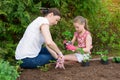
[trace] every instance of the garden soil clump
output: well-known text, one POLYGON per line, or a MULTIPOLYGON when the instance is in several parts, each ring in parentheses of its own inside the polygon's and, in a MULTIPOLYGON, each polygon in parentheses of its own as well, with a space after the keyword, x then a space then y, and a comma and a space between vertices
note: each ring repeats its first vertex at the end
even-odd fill
POLYGON ((47 71, 46 72, 39 69, 23 69, 20 76, 17 80, 120 80, 120 63, 115 63, 111 61, 109 61, 109 64, 105 65, 101 64, 99 60, 95 61, 90 61, 90 65, 86 67, 81 66, 81 64, 76 62, 70 62, 66 64, 65 65, 66 70, 65 68, 65 70, 61 69, 56 69, 54 68, 55 64, 51 64, 51 66, 49 70, 47 71))

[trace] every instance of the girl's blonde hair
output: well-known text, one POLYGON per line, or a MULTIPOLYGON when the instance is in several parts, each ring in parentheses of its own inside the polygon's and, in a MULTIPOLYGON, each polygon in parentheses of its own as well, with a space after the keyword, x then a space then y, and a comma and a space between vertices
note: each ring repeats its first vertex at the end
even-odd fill
POLYGON ((86 30, 89 30, 88 25, 88 20, 85 18, 81 16, 76 16, 78 17, 75 17, 73 21, 74 23, 78 23, 82 25, 83 24, 85 23, 85 26, 84 26, 86 30))

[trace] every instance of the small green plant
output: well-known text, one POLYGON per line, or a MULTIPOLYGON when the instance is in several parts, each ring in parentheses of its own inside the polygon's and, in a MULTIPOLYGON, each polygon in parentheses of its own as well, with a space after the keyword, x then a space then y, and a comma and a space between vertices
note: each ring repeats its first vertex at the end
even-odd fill
POLYGON ((120 63, 120 56, 117 56, 112 59, 114 61, 112 62, 120 63))
POLYGON ((101 60, 106 61, 108 60, 108 55, 107 57, 108 51, 107 50, 98 52, 95 53, 101 56, 101 60))
POLYGON ((101 57, 101 58, 103 61, 107 61, 108 60, 108 56, 102 54, 101 57))
POLYGON ((78 48, 77 51, 81 53, 83 55, 83 59, 81 65, 84 66, 89 66, 90 64, 90 60, 91 56, 88 54, 84 54, 84 52, 82 48, 78 48))
POLYGON ((84 54, 84 52, 82 48, 79 48, 76 50, 82 54, 84 54))
POLYGON ((83 62, 88 62, 90 60, 91 56, 88 54, 84 54, 84 52, 82 48, 78 48, 77 51, 81 53, 83 56, 83 62))
POLYGON ((19 75, 17 71, 16 67, 10 65, 9 62, 1 60, 0 61, 0 80, 16 80, 19 75))
POLYGON ((57 61, 53 60, 48 61, 51 63, 55 63, 57 61))
POLYGON ((38 66, 38 68, 42 71, 46 72, 50 69, 51 65, 47 64, 43 65, 45 66, 38 66))
POLYGON ((51 63, 47 64, 46 64, 42 66, 38 66, 38 68, 42 71, 46 72, 50 70, 49 69, 52 67, 52 63, 55 63, 57 61, 53 60, 48 61, 51 63))
POLYGON ((108 51, 106 50, 104 51, 99 52, 95 53, 98 54, 102 57, 100 57, 101 59, 101 63, 104 64, 108 64, 108 55, 107 57, 108 51))
POLYGON ((89 54, 83 55, 84 57, 83 58, 83 62, 89 62, 91 57, 89 54))

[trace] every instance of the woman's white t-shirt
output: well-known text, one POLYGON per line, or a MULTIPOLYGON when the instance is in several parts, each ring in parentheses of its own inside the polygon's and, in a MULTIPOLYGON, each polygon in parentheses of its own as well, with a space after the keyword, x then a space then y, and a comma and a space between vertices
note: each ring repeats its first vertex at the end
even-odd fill
POLYGON ((28 26, 23 36, 18 45, 16 49, 15 56, 16 59, 18 60, 23 59, 29 57, 27 58, 32 58, 37 56, 41 50, 41 48, 44 42, 45 42, 44 39, 44 38, 41 32, 40 31, 40 26, 43 24, 49 24, 49 20, 48 22, 47 18, 43 17, 39 17, 37 18, 30 24, 28 26))

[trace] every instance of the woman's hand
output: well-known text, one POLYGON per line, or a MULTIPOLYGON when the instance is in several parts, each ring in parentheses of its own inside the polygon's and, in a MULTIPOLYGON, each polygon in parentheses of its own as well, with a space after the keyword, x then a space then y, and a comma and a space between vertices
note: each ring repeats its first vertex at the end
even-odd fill
POLYGON ((61 54, 59 54, 58 57, 56 64, 56 67, 54 68, 58 68, 65 69, 64 64, 64 56, 61 54))

